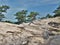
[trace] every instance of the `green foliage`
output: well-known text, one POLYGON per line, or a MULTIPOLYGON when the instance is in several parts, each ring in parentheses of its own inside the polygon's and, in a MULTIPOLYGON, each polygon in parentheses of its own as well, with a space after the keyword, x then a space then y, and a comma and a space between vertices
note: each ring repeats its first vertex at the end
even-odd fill
POLYGON ((9 23, 14 23, 12 21, 6 20, 7 21, 3 21, 9 23))
POLYGON ((30 13, 27 17, 27 10, 24 10, 20 11, 15 14, 16 18, 18 21, 19 22, 15 22, 19 24, 24 22, 26 22, 24 23, 29 22, 36 19, 36 16, 40 14, 36 12, 30 12, 30 13))
POLYGON ((5 14, 8 8, 9 10, 9 6, 3 5, 4 6, 0 6, 0 20, 1 22, 3 18, 5 18, 4 14, 2 13, 5 12, 5 14))
POLYGON ((0 20, 1 22, 2 18, 5 18, 4 14, 0 13, 0 20))
MULTIPOLYGON (((25 22, 30 22, 37 19, 39 17, 36 17, 40 14, 37 12, 30 12, 29 16, 28 14, 27 16, 27 10, 22 10, 20 11, 15 14, 16 18, 18 21, 13 23, 16 23, 14 24, 19 24, 24 22, 27 23, 25 22)), ((0 5, 0 20, 1 22, 3 18, 5 18, 4 14, 2 14, 7 12, 7 11, 10 7, 6 5, 2 5, 1 7, 0 5)), ((52 13, 56 13, 54 14, 56 15, 52 16, 49 14, 48 14, 44 17, 40 18, 39 16, 40 19, 52 18, 55 17, 60 16, 60 6, 52 13)), ((8 21, 4 21, 7 22, 11 23, 13 22, 8 21)))
POLYGON ((60 6, 52 13, 55 13, 54 17, 56 17, 60 16, 60 6))
POLYGON ((47 13, 46 18, 52 18, 54 17, 49 14, 48 15, 47 13))
POLYGON ((9 10, 9 6, 5 5, 1 5, 3 6, 0 6, 0 12, 6 12, 7 10, 8 8, 9 10))
POLYGON ((18 23, 21 23, 26 22, 26 18, 27 10, 24 10, 20 11, 15 14, 16 18, 18 21, 18 23))
POLYGON ((48 13, 45 17, 39 18, 42 19, 52 18, 54 17, 49 14, 48 13))
POLYGON ((42 17, 39 19, 46 19, 46 17, 42 17))
POLYGON ((40 14, 37 12, 29 12, 31 13, 27 16, 29 21, 32 21, 36 19, 36 17, 40 14))

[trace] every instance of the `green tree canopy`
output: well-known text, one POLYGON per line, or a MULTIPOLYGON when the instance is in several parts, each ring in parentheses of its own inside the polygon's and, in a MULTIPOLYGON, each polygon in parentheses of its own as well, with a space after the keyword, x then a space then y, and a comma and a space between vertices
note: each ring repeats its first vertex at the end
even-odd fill
POLYGON ((37 19, 35 18, 40 14, 37 12, 30 12, 29 16, 28 14, 29 19, 33 20, 37 19))
POLYGON ((5 5, 1 5, 3 6, 0 6, 0 20, 1 22, 4 17, 5 19, 4 13, 3 15, 3 11, 5 14, 7 11, 8 8, 9 10, 9 6, 5 5))
POLYGON ((0 13, 0 20, 1 22, 2 18, 5 18, 4 14, 0 13))
POLYGON ((9 9, 9 6, 5 5, 1 5, 3 6, 0 6, 0 13, 8 11, 6 10, 9 9))
POLYGON ((52 13, 55 13, 54 17, 60 16, 60 6, 52 13))
POLYGON ((53 16, 52 17, 49 13, 48 15, 47 13, 46 18, 52 18, 53 16))
POLYGON ((21 23, 26 22, 26 18, 27 10, 24 10, 20 11, 15 14, 16 18, 18 21, 18 23, 21 23))

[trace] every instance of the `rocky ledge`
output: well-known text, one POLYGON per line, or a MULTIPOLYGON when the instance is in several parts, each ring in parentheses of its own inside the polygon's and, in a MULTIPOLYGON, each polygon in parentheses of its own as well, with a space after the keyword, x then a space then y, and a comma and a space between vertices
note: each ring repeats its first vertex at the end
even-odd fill
POLYGON ((0 22, 0 45, 60 45, 59 41, 60 43, 60 17, 55 17, 57 18, 52 18, 40 20, 38 20, 32 21, 35 23, 31 23, 29 26, 29 23, 23 23, 19 25, 13 24, 2 22, 0 22))

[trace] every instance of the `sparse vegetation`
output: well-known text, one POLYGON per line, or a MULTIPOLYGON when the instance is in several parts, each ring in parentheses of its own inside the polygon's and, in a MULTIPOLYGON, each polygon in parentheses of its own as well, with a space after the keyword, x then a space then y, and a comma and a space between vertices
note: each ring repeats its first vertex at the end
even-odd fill
POLYGON ((52 13, 54 13, 56 14, 52 17, 59 17, 60 15, 60 6, 52 13))
MULTIPOLYGON (((14 13, 15 18, 16 16, 17 22, 12 22, 8 20, 9 21, 5 21, 5 22, 17 24, 20 24, 24 22, 27 23, 25 22, 29 22, 33 23, 33 20, 36 20, 37 17, 39 20, 39 17, 36 16, 39 16, 39 13, 37 12, 32 11, 34 12, 30 12, 30 14, 28 14, 28 10, 20 10, 22 11, 18 11, 15 15, 14 13)), ((10 8, 10 7, 6 5, 2 5, 1 7, 0 5, 0 20, 1 22, 4 17, 5 19, 4 13, 3 15, 3 11, 5 13, 8 11, 6 10, 10 8)), ((60 6, 52 13, 55 13, 53 16, 49 14, 48 13, 45 17, 41 17, 40 19, 52 18, 55 17, 60 16, 60 6)))
POLYGON ((4 14, 2 14, 7 12, 7 9, 9 9, 9 6, 5 5, 1 5, 3 6, 0 6, 0 20, 1 22, 3 18, 5 18, 4 14))

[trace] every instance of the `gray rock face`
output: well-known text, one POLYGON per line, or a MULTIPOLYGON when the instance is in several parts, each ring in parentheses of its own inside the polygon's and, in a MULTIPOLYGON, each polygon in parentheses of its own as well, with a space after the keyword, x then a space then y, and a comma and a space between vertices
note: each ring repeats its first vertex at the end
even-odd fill
MULTIPOLYGON (((28 25, 30 23, 24 23, 19 25, 13 24, 2 22, 0 22, 0 45, 60 45, 59 41, 60 43, 60 35, 59 37, 60 34, 60 32, 56 31, 57 30, 52 30, 55 28, 49 25, 48 24, 49 22, 54 21, 56 22, 56 19, 58 23, 58 18, 53 18, 51 19, 46 19, 37 21, 39 20, 35 21, 37 22, 34 21, 35 24, 31 23, 32 24, 28 25), (52 29, 51 33, 49 29, 48 31, 48 29, 52 28, 52 29), (58 36, 57 34, 59 33, 59 34, 58 36), (52 34, 56 34, 54 35, 52 34), (56 37, 55 35, 57 35, 56 37), (50 39, 50 37, 51 37, 51 38, 50 39)), ((58 30, 59 29, 60 31, 60 28, 56 28, 58 30)))
POLYGON ((50 45, 60 45, 60 35, 55 36, 50 42, 50 45))
POLYGON ((53 22, 49 22, 48 24, 53 27, 58 28, 60 28, 60 23, 53 22))

